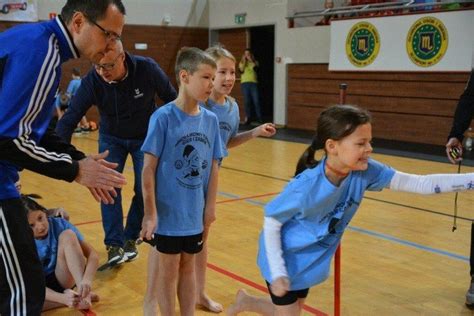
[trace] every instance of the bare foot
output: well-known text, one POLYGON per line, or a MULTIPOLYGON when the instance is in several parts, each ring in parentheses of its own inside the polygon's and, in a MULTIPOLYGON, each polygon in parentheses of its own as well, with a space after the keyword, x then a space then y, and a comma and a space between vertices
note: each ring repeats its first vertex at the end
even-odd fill
POLYGON ((198 305, 200 305, 211 312, 215 313, 219 313, 223 311, 223 305, 215 301, 210 298, 205 294, 204 295, 198 298, 196 302, 197 302, 198 305))
POLYGON ((233 316, 238 314, 241 312, 245 311, 245 300, 248 296, 248 293, 243 289, 239 289, 236 295, 236 298, 234 304, 230 305, 228 309, 227 307, 226 314, 228 316, 233 316))
POLYGON ((76 309, 81 310, 88 309, 92 306, 91 302, 89 298, 83 298, 85 299, 81 299, 81 300, 75 307, 76 309))

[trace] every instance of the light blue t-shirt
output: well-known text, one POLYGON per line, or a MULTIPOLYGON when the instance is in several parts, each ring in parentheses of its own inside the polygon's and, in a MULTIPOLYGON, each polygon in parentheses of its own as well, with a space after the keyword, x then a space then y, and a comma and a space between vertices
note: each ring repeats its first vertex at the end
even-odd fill
MULTIPOLYGON (((366 171, 352 171, 337 188, 327 178, 324 172, 325 159, 314 168, 306 170, 290 182, 281 194, 265 206, 265 216, 274 218, 283 224, 281 230, 283 256, 290 281, 290 290, 299 290, 309 288, 326 280, 329 274, 331 261, 339 243, 343 233, 359 206, 366 190, 379 191, 388 186, 395 172, 392 168, 370 159, 366 171)), ((265 250, 265 245, 262 231, 259 242, 259 251, 257 261, 263 276, 268 282, 272 281, 265 250)))
POLYGON ((203 232, 203 213, 205 205, 205 199, 213 160, 217 160, 225 156, 222 151, 217 117, 211 112, 200 106, 200 114, 193 116, 188 115, 171 102, 156 110, 150 119, 147 136, 141 150, 159 158, 155 177, 156 181, 156 204, 158 215, 158 224, 155 233, 170 236, 189 236, 203 232))
POLYGON ((75 95, 81 84, 81 79, 72 79, 69 83, 66 92, 71 96, 71 100, 74 95, 75 95))
POLYGON ((230 139, 236 136, 238 132, 240 119, 239 113, 239 109, 237 103, 232 99, 227 97, 224 104, 219 104, 210 99, 207 100, 205 107, 211 111, 217 116, 219 123, 220 134, 223 147, 223 152, 228 154, 227 149, 227 145, 230 139))
POLYGON ((45 239, 35 239, 35 242, 38 254, 43 266, 43 270, 45 275, 49 275, 55 271, 57 260, 58 246, 59 237, 62 232, 70 228, 76 235, 79 241, 85 240, 83 236, 76 227, 66 220, 62 218, 56 217, 48 217, 49 228, 48 233, 45 239))

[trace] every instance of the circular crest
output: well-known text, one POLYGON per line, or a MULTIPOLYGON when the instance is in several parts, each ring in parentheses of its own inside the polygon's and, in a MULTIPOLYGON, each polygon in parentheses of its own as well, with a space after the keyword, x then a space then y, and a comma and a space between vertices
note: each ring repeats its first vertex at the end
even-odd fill
POLYGON ((406 41, 406 47, 409 58, 415 64, 421 67, 429 67, 435 65, 442 59, 446 52, 448 45, 448 33, 446 28, 442 22, 438 19, 433 17, 425 17, 417 20, 411 27, 408 33, 406 41))
POLYGON ((365 67, 372 63, 377 57, 380 47, 380 38, 377 30, 374 25, 368 22, 359 22, 351 28, 346 39, 346 54, 350 62, 357 67, 365 67))

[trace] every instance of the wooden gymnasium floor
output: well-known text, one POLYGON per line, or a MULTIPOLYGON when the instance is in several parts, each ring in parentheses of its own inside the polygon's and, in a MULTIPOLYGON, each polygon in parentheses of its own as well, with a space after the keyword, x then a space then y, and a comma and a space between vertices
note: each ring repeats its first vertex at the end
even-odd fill
MULTIPOLYGON (((465 293, 469 284, 470 219, 474 217, 474 191, 459 194, 459 215, 457 231, 451 233, 454 194, 423 196, 385 191, 375 193, 369 192, 342 240, 342 315, 471 315, 464 303, 465 293)), ((268 139, 258 139, 230 151, 230 157, 225 160, 220 173, 217 212, 218 219, 212 228, 209 243, 209 263, 207 288, 210 296, 228 307, 233 301, 237 290, 242 287, 254 294, 267 295, 261 291, 263 283, 256 265, 257 238, 262 224, 262 206, 282 190, 293 173, 295 164, 305 145, 298 143, 268 139)), ((101 262, 106 260, 99 206, 84 187, 53 180, 26 171, 22 173, 23 192, 42 194, 45 207, 62 206, 70 212, 72 222, 78 227, 99 253, 101 262)), ((97 315, 142 315, 142 300, 146 284, 146 269, 148 245, 140 245, 140 258, 111 271, 97 273, 94 288, 102 299, 92 307, 97 315)), ((402 171, 422 174, 456 172, 456 167, 451 164, 376 154, 372 154, 374 158, 402 171)), ((307 300, 305 315, 333 315, 333 278, 323 284, 312 289, 307 300)), ((97 150, 97 133, 74 137, 74 144, 86 152, 93 153, 97 150)), ((128 161, 125 171, 129 184, 124 190, 124 205, 127 210, 131 199, 133 178, 131 165, 128 161)), ((46 315, 81 315, 76 311, 64 308, 47 312, 46 315)), ((474 167, 463 167, 463 172, 474 172, 474 167)), ((198 309, 197 315, 211 314, 198 309)))

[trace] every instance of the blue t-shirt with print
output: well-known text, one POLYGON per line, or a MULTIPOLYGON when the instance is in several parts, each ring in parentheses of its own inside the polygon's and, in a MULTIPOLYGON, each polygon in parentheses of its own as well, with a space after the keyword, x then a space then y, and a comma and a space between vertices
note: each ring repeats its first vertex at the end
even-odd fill
POLYGON ((203 232, 203 213, 205 205, 205 199, 213 160, 217 160, 224 157, 219 133, 218 120, 214 114, 200 106, 200 113, 194 116, 188 115, 171 102, 161 107, 151 116, 147 135, 141 150, 158 157, 159 161, 155 175, 156 181, 156 204, 158 215, 158 224, 155 233, 170 236, 189 236, 203 232))
MULTIPOLYGON (((320 283, 327 279, 330 269, 330 263, 339 243, 343 233, 359 206, 366 190, 379 191, 388 186, 395 172, 393 169, 369 158, 367 171, 352 171, 337 188, 327 178, 324 172, 325 159, 314 168, 306 170, 291 181, 280 195, 265 206, 265 216, 274 218, 283 224, 281 230, 281 235, 283 256, 290 281, 290 290, 296 290, 305 289, 320 283)), ((261 233, 259 243, 258 262, 262 275, 268 282, 272 282, 266 254, 263 233, 261 233)))
POLYGON ((227 145, 230 139, 236 136, 238 132, 239 128, 239 120, 240 122, 239 109, 237 104, 232 98, 226 97, 224 104, 217 103, 210 99, 208 99, 205 105, 207 109, 213 112, 217 116, 219 123, 220 134, 222 142, 223 148, 223 152, 228 154, 227 149, 227 145))
POLYGON ((49 228, 46 238, 42 239, 35 239, 35 242, 40 260, 42 262, 44 274, 48 275, 54 272, 56 267, 57 259, 59 237, 62 232, 70 228, 76 235, 79 241, 85 240, 83 236, 76 227, 66 220, 62 218, 56 217, 48 217, 49 228))

